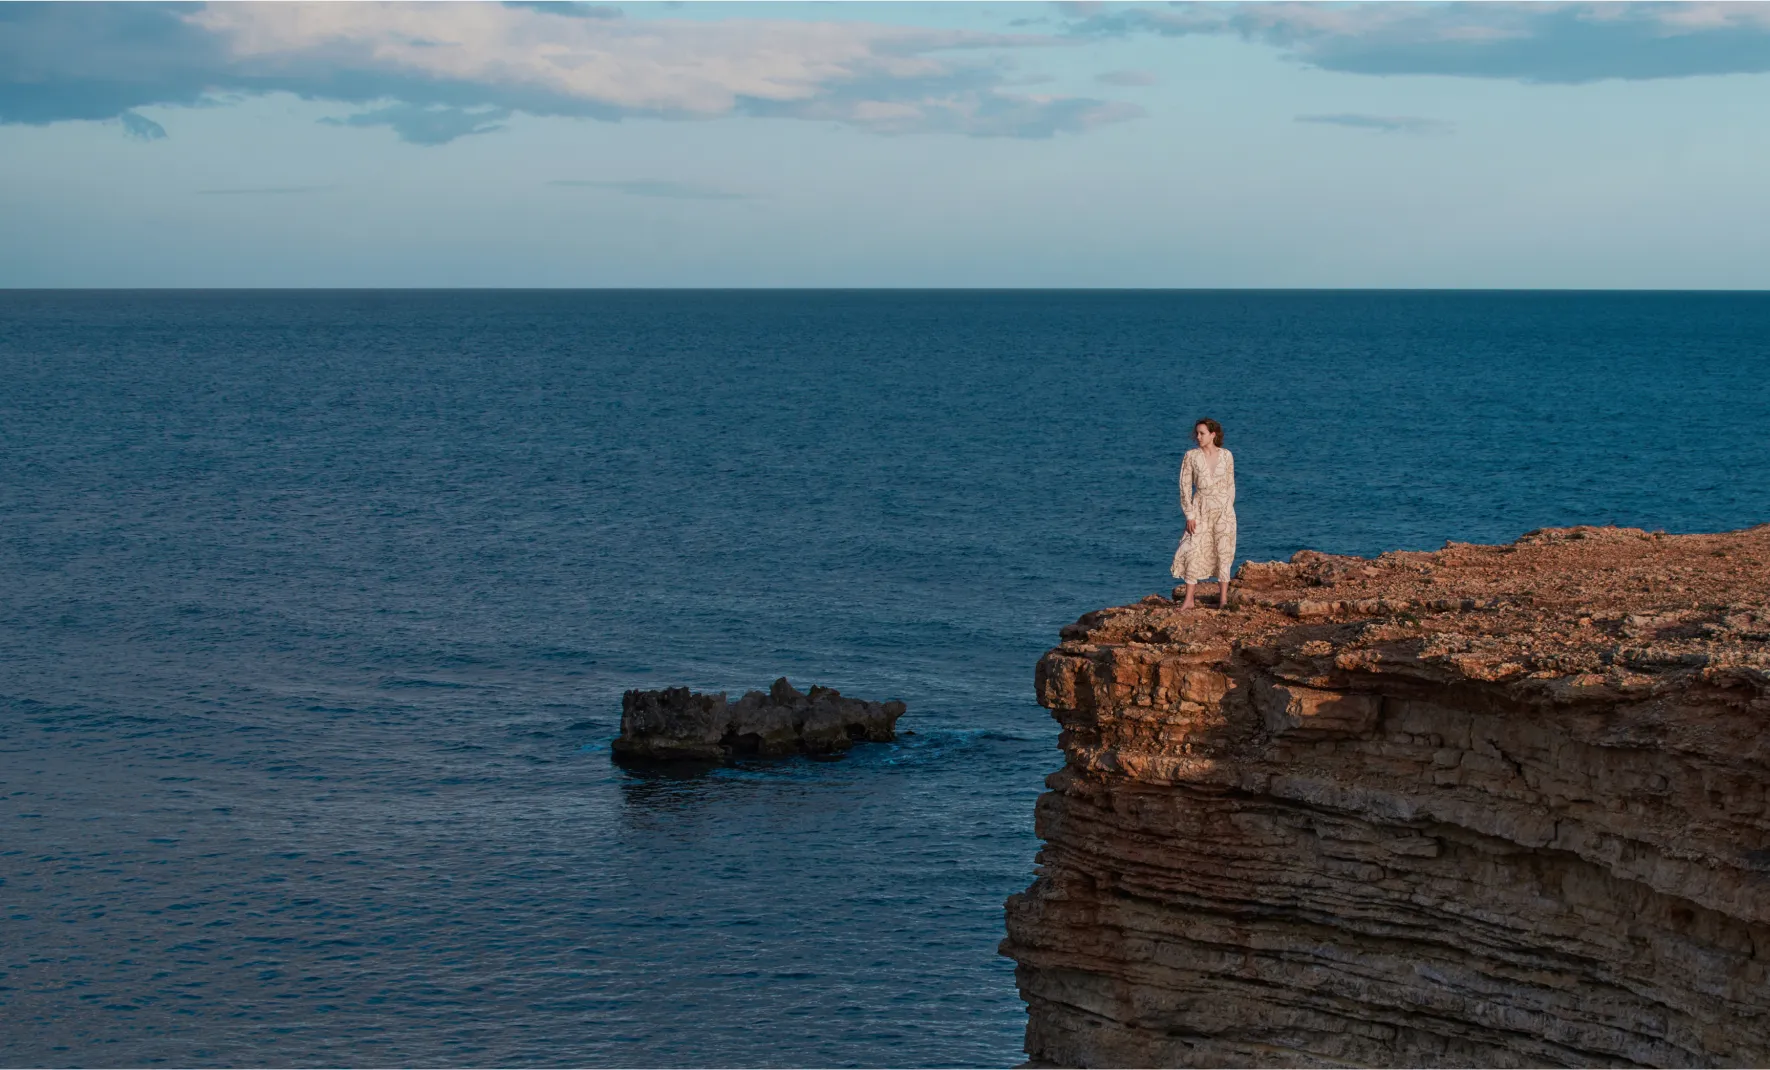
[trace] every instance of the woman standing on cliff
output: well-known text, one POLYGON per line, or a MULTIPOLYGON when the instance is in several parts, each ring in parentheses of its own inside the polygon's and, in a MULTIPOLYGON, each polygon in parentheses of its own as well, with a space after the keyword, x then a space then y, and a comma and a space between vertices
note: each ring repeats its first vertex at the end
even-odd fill
POLYGON ((1214 578, 1218 581, 1220 607, 1227 608, 1230 603, 1230 586, 1237 535, 1233 455, 1222 446, 1223 430, 1218 422, 1209 418, 1196 421, 1193 433, 1199 447, 1185 453, 1179 476, 1180 503, 1186 518, 1186 533, 1180 542, 1171 567, 1171 574, 1185 583, 1186 591, 1182 609, 1194 609, 1194 588, 1199 579, 1214 578))

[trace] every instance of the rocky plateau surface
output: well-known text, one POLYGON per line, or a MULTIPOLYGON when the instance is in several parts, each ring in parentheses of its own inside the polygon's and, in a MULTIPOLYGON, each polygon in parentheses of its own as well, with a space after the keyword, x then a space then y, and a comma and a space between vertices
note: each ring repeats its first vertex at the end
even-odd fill
POLYGON ((750 691, 733 703, 724 693, 700 694, 685 687, 660 690, 631 690, 624 693, 620 734, 610 747, 617 757, 638 760, 719 762, 742 756, 777 757, 801 753, 823 756, 848 750, 855 742, 888 742, 895 739, 895 722, 906 712, 903 702, 871 702, 843 697, 837 690, 813 685, 808 694, 798 692, 784 677, 776 680, 769 691, 750 691))
POLYGON ((1366 559, 1301 552, 1289 562, 1245 565, 1237 607, 1184 612, 1163 597, 1085 615, 1038 664, 1037 695, 1060 723, 1065 762, 1036 806, 1042 847, 1033 886, 1009 900, 1004 944, 1030 1014, 1025 1047, 1034 1064, 1089 1066, 1770 1066, 1770 525, 1725 534, 1673 535, 1618 528, 1543 529, 1504 546, 1462 544, 1366 559))

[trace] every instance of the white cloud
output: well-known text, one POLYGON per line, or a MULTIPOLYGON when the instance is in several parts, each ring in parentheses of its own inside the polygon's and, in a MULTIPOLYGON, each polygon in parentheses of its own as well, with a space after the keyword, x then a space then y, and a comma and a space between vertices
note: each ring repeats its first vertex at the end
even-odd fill
POLYGON ((1578 83, 1609 79, 1644 79, 1770 72, 1770 3, 1553 3, 1359 3, 1343 5, 1282 2, 1272 3, 1109 6, 1079 12, 1069 31, 1082 36, 1151 33, 1164 35, 1233 34, 1284 49, 1296 60, 1325 69, 1367 74, 1432 74, 1552 83, 1578 83))
POLYGON ((29 64, 29 84, 0 84, 0 121, 33 122, 110 117, 132 107, 275 91, 373 106, 345 123, 389 126, 408 140, 432 143, 490 129, 502 114, 699 119, 751 115, 836 121, 883 133, 942 131, 978 136, 1042 137, 1142 115, 1133 105, 1080 97, 1044 97, 1018 93, 1010 53, 1019 48, 1073 46, 1070 37, 908 27, 851 21, 731 18, 714 20, 625 18, 609 8, 483 3, 328 3, 214 4, 192 10, 154 5, 51 5, 30 9, 12 40, 0 33, 0 64, 29 64), (96 41, 131 63, 131 77, 120 80, 90 63, 96 41))
POLYGON ((1444 121, 1415 116, 1387 116, 1358 113, 1300 114, 1294 120, 1301 123, 1333 125, 1391 133, 1402 133, 1418 135, 1451 133, 1452 125, 1444 121))
POLYGON ((688 200, 728 201, 753 199, 751 195, 702 184, 656 179, 634 180, 555 180, 547 183, 552 186, 597 189, 633 196, 688 200))
POLYGON ((222 39, 234 64, 255 71, 334 66, 400 78, 483 88, 490 102, 535 111, 709 119, 743 112, 838 121, 891 133, 938 129, 975 134, 1039 134, 1129 118, 1136 110, 1106 102, 1015 96, 1002 90, 1010 70, 1001 58, 977 54, 982 50, 1062 44, 1052 37, 911 28, 855 22, 768 20, 587 19, 529 7, 476 3, 219 4, 188 15, 187 20, 222 39), (1048 111, 1045 130, 1034 116, 1012 131, 972 118, 1005 109, 1021 112, 1048 111))
POLYGON ((1094 79, 1103 84, 1131 87, 1144 87, 1158 84, 1159 78, 1151 72, 1136 70, 1118 70, 1100 73, 1094 79))
POLYGON ((132 111, 126 111, 120 114, 118 118, 126 134, 135 139, 147 141, 164 139, 168 136, 162 125, 132 111))
POLYGON ((233 61, 257 69, 279 63, 317 61, 439 80, 521 88, 632 111, 707 116, 729 113, 743 96, 773 102, 814 98, 831 81, 884 74, 897 79, 942 74, 943 63, 926 55, 930 50, 1009 43, 990 35, 912 30, 863 24, 744 20, 602 20, 573 18, 529 8, 480 3, 280 3, 214 5, 187 16, 187 20, 222 38, 233 61))

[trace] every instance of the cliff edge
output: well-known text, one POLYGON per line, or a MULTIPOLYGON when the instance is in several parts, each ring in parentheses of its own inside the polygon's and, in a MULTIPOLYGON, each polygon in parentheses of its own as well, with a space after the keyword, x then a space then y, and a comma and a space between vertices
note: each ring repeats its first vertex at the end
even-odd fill
POLYGON ((1462 545, 1362 559, 1312 553, 1243 568, 1239 609, 1181 612, 1162 598, 1085 615, 1038 664, 1037 695, 1059 721, 1066 762, 1036 806, 1043 846, 1033 886, 1008 900, 1006 941, 1029 1012, 1026 1050, 1035 1063, 1086 1066, 1380 1065, 1385 1066, 1770 1065, 1770 524, 1736 533, 1676 536, 1619 528, 1542 529, 1505 546, 1462 545))

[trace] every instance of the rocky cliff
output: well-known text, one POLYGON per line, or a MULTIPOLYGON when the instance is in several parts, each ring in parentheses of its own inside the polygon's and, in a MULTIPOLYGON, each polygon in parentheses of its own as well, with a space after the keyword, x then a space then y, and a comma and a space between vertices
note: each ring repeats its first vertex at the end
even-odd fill
POLYGON ((1770 1065, 1770 525, 1730 534, 1675 536, 1612 528, 1543 529, 1506 546, 1465 545, 1363 559, 1311 554, 1244 569, 1241 608, 1182 612, 1163 598, 1083 616, 1037 667, 1038 697, 1061 723, 1065 763, 1036 807, 1043 848, 1033 886, 1009 900, 1005 942, 1030 1012, 1026 1049, 1035 1062, 1085 1066, 1382 1065, 1770 1065))

